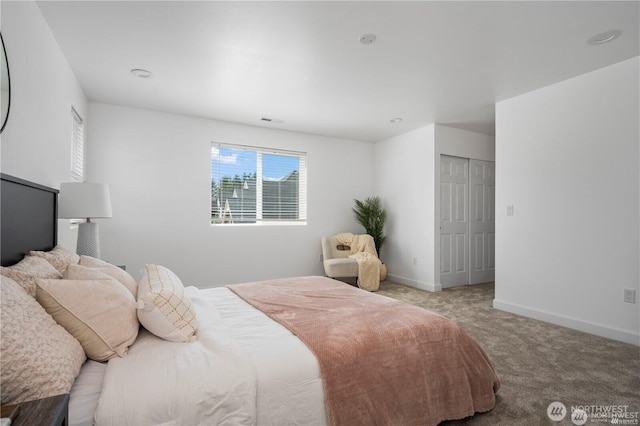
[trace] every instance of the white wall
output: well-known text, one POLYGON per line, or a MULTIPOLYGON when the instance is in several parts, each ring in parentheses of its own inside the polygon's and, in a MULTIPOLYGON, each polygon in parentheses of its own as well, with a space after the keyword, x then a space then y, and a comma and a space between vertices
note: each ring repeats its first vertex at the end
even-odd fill
POLYGON ((374 144, 375 168, 375 193, 379 195, 388 214, 385 230, 386 240, 381 253, 381 258, 387 265, 389 279, 419 288, 435 291, 434 244, 434 186, 434 154, 435 150, 434 125, 430 125, 374 144))
POLYGON ((637 57, 497 104, 496 145, 497 175, 496 282, 494 307, 640 345, 639 274, 639 169, 639 61, 637 57), (624 288, 636 289, 636 304, 623 303, 624 288), (506 205, 514 205, 514 216, 505 216, 506 205))
POLYGON ((188 285, 208 286, 289 276, 324 274, 320 260, 320 240, 322 236, 344 231, 361 232, 352 215, 353 199, 369 196, 373 190, 372 147, 367 143, 270 129, 95 103, 89 103, 88 177, 90 181, 109 183, 113 207, 113 219, 100 220, 103 259, 126 266, 135 277, 145 263, 159 263, 171 269, 188 285), (210 145, 210 141, 297 150, 308 152, 308 225, 282 226, 237 225, 229 226, 210 226, 210 145))
POLYGON ((387 264, 390 280, 432 291, 438 291, 442 289, 440 282, 439 224, 440 216, 440 154, 491 161, 495 160, 495 139, 491 136, 440 125, 430 125, 408 133, 376 143, 374 149, 376 168, 375 189, 382 199, 388 211, 388 221, 384 231, 387 239, 380 258, 387 264))
MULTIPOLYGON (((71 107, 75 107, 82 116, 86 118, 87 99, 35 3, 30 1, 2 2, 2 32, 7 52, 11 76, 11 109, 7 124, 1 136, 1 172, 58 189, 61 182, 69 181, 70 175, 71 107)), ((69 220, 59 222, 59 243, 75 250, 75 233, 69 230, 69 220)))
POLYGON ((446 155, 488 161, 495 161, 495 137, 480 133, 455 128, 442 125, 435 125, 435 131, 436 151, 437 155, 446 155))

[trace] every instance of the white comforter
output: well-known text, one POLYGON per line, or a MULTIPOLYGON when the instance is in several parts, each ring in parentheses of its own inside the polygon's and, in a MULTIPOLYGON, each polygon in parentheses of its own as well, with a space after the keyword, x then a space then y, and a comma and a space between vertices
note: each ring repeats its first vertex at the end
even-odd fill
POLYGON ((317 425, 326 423, 321 380, 317 360, 304 344, 284 328, 241 300, 226 288, 199 290, 194 287, 185 289, 192 299, 198 320, 197 341, 190 343, 179 343, 164 341, 143 330, 125 358, 110 359, 106 370, 103 387, 95 417, 96 425, 191 425, 300 424, 317 425))

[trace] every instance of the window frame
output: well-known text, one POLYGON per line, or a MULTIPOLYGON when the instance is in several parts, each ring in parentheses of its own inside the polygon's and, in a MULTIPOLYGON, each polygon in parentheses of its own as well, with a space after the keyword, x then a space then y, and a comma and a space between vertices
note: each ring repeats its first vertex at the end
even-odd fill
MULTIPOLYGON (((306 152, 259 146, 255 146, 216 142, 212 141, 210 145, 210 225, 215 226, 262 226, 285 225, 307 225, 307 218, 308 180, 307 182, 308 156, 306 152), (255 218, 236 222, 231 211, 228 219, 223 216, 214 217, 214 209, 221 215, 224 208, 224 203, 221 199, 217 205, 213 187, 215 181, 218 185, 225 178, 231 178, 223 174, 222 169, 218 168, 218 176, 214 176, 214 150, 216 149, 228 149, 254 152, 256 157, 254 188, 255 194, 255 218), (263 155, 265 154, 294 157, 298 159, 297 182, 297 219, 288 218, 284 219, 265 218, 264 203, 263 155)), ((247 185, 245 181, 245 190, 247 185)))
MULTIPOLYGON (((84 120, 73 106, 71 106, 71 130, 70 163, 70 181, 81 183, 85 181, 85 168, 84 153, 85 149, 84 132, 84 120)), ((71 230, 77 228, 80 223, 84 222, 84 219, 69 219, 70 226, 71 230)))
POLYGON ((71 138, 70 178, 72 182, 82 182, 85 180, 84 159, 84 121, 80 115, 72 105, 71 110, 72 121, 71 138))

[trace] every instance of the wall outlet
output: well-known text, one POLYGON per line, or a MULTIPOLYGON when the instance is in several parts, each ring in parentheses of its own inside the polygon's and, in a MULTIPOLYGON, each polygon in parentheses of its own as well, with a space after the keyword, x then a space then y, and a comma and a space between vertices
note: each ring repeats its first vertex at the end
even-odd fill
POLYGON ((629 303, 636 303, 636 291, 633 289, 624 289, 624 302, 629 303))
POLYGON ((418 259, 417 257, 413 257, 413 258, 412 262, 415 267, 418 263, 418 259))
POLYGON ((512 205, 507 205, 506 214, 509 216, 513 216, 514 214, 514 206, 512 205))

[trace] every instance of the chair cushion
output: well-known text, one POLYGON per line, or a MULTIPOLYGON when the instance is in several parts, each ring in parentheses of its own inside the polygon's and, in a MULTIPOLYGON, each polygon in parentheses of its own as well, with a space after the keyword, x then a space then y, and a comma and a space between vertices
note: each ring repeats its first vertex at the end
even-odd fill
POLYGON ((326 275, 330 277, 358 277, 358 264, 356 260, 351 258, 345 258, 325 259, 323 263, 326 275))

